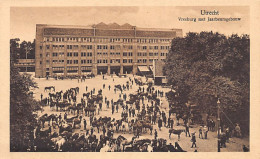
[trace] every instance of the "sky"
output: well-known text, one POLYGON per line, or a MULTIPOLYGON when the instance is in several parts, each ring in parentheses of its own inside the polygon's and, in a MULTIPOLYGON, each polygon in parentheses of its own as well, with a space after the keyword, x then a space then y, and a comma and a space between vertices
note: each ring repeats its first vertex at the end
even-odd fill
POLYGON ((97 24, 101 22, 107 23, 117 23, 120 25, 127 23, 131 24, 131 25, 143 28, 175 28, 182 29, 184 37, 189 32, 194 32, 209 31, 218 32, 226 35, 237 34, 250 34, 250 12, 249 7, 236 7, 232 6, 228 7, 223 7, 219 6, 213 7, 188 7, 184 6, 178 7, 169 6, 163 7, 154 6, 136 7, 98 7, 93 7, 11 7, 10 12, 10 38, 20 38, 21 40, 31 41, 35 38, 36 24, 46 24, 69 25, 88 25, 97 24), (241 21, 231 22, 207 22, 207 19, 205 22, 179 21, 178 17, 185 18, 199 18, 208 17, 215 18, 213 17, 222 18, 241 18, 241 21), (214 10, 219 11, 219 15, 201 15, 201 10, 213 11, 214 10))

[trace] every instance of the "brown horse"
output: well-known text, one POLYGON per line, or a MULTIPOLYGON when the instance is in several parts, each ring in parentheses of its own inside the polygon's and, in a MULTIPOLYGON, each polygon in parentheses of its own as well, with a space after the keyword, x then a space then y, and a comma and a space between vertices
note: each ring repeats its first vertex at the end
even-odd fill
POLYGON ((178 135, 178 140, 180 140, 180 134, 183 132, 185 132, 185 129, 177 129, 179 130, 175 129, 169 129, 169 138, 171 138, 171 134, 175 134, 178 135))

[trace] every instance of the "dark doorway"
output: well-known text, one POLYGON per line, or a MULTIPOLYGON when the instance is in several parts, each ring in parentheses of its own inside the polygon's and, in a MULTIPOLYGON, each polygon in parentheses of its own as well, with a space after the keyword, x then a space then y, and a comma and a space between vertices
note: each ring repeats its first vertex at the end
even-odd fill
POLYGON ((118 75, 120 72, 120 66, 111 66, 110 69, 110 74, 114 74, 118 75))
POLYGON ((124 66, 123 69, 123 74, 131 74, 133 70, 133 66, 124 66))
POLYGON ((97 68, 98 74, 106 74, 108 70, 108 67, 106 66, 98 66, 97 68))

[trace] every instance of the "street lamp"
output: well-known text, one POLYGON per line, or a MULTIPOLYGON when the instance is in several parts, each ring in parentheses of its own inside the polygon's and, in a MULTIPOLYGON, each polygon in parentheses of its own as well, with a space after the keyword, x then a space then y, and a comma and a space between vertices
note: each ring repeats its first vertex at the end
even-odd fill
POLYGON ((218 152, 220 152, 220 101, 218 97, 217 106, 218 107, 217 114, 218 117, 217 118, 217 126, 218 140, 218 152))

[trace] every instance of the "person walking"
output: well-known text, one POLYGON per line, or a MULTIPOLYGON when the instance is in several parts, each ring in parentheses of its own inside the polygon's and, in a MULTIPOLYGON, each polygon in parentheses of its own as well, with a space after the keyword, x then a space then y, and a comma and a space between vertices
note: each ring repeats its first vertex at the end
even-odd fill
POLYGON ((160 131, 161 131, 162 123, 162 121, 160 117, 158 120, 158 126, 160 131))
POLYGON ((185 126, 186 130, 185 128, 186 132, 185 130, 186 136, 186 138, 188 133, 190 138, 191 136, 190 137, 189 127, 189 123, 187 122, 185 126))
POLYGON ((42 92, 40 96, 41 96, 41 102, 43 97, 43 96, 42 92))
POLYGON ((206 125, 203 127, 204 140, 205 139, 207 139, 207 135, 208 131, 207 129, 208 129, 206 125))
POLYGON ((117 103, 116 108, 117 114, 118 112, 119 107, 117 103))
POLYGON ((202 138, 203 140, 202 127, 203 126, 200 126, 199 131, 199 138, 202 138))
POLYGON ((110 92, 111 86, 109 85, 108 87, 110 92))
POLYGON ((88 89, 88 86, 86 86, 86 93, 88 89))
POLYGON ((193 146, 197 147, 196 144, 196 140, 195 133, 192 133, 192 139, 191 140, 192 144, 191 148, 193 148, 193 146))
POLYGON ((114 108, 115 110, 114 105, 114 104, 112 104, 112 116, 114 113, 114 108))
POLYGON ((84 122, 84 130, 86 130, 87 123, 85 119, 84 118, 83 124, 84 122))
POLYGON ((158 133, 156 129, 155 130, 154 134, 155 136, 154 135, 155 140, 156 140, 158 136, 158 133))

